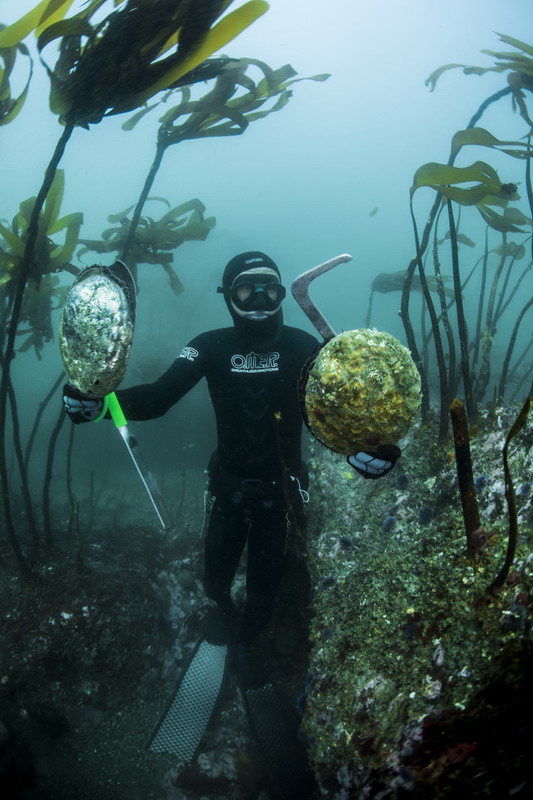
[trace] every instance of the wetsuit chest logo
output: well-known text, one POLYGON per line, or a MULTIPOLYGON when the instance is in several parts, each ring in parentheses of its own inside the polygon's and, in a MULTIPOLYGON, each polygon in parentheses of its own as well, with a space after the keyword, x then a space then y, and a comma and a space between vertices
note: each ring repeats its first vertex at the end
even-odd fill
POLYGON ((231 372, 238 372, 255 373, 262 372, 275 372, 279 370, 278 362, 279 360, 279 352, 261 353, 252 352, 245 355, 236 354, 231 357, 231 372))

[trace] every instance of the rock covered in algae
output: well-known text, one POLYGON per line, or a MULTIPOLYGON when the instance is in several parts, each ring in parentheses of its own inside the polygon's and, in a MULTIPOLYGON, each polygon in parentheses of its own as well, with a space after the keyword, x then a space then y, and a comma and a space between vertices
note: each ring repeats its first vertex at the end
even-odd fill
POLYGON ((325 344, 319 352, 309 372, 305 389, 305 409, 309 428, 318 440, 334 451, 348 455, 363 449, 371 449, 384 444, 394 444, 407 434, 420 404, 420 377, 409 352, 397 339, 387 333, 369 329, 361 329, 343 332, 325 344))
POLYGON ((102 397, 116 389, 124 377, 133 337, 135 314, 135 289, 131 274, 124 264, 118 262, 112 267, 91 266, 82 272, 70 289, 61 317, 59 331, 59 346, 64 368, 70 384, 89 397, 102 397))

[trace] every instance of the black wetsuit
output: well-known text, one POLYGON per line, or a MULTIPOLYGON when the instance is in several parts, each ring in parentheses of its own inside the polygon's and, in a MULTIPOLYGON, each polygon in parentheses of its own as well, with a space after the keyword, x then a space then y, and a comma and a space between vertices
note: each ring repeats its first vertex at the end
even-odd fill
POLYGON ((253 345, 233 327, 210 331, 193 338, 170 367, 156 382, 116 392, 126 417, 132 420, 145 420, 161 416, 187 393, 202 377, 206 378, 216 417, 218 446, 209 466, 210 476, 206 518, 205 563, 204 583, 206 594, 221 605, 229 605, 231 587, 244 547, 248 543, 247 568, 247 597, 240 637, 244 644, 251 643, 269 619, 284 566, 288 533, 295 524, 302 526, 302 490, 307 488, 307 473, 301 458, 301 419, 297 389, 302 367, 318 345, 314 336, 295 328, 282 326, 276 336, 264 342, 254 340, 253 345))

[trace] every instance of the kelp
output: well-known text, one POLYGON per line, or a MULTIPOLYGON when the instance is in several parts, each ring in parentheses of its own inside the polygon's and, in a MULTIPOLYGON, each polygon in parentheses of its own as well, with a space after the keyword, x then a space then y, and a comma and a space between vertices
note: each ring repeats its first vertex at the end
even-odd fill
MULTIPOLYGON (((374 293, 389 293, 403 290, 406 273, 405 269, 389 273, 379 273, 372 282, 368 308, 364 323, 367 328, 371 326, 371 316, 373 299, 374 293)), ((422 285, 420 278, 414 275, 411 285, 411 291, 423 292, 422 285)), ((428 276, 427 280, 430 291, 437 292, 439 290, 437 277, 432 276, 428 276)), ((443 285, 443 291, 448 297, 453 298, 454 294, 452 289, 443 285)), ((448 276, 444 276, 444 281, 449 280, 448 276)))
MULTIPOLYGON (((481 523, 473 477, 473 472, 470 449, 468 425, 463 404, 456 398, 450 406, 450 414, 452 421, 458 482, 469 556, 474 559, 476 555, 476 544, 480 541, 486 540, 487 535, 481 523)), ((509 527, 508 540, 504 564, 488 588, 489 593, 496 594, 502 589, 513 562, 518 541, 518 519, 515 492, 508 460, 508 454, 510 445, 525 423, 531 407, 532 399, 530 395, 522 406, 506 437, 502 454, 509 527)))
POLYGON ((481 524, 473 477, 473 472, 470 448, 470 440, 467 419, 462 402, 456 397, 449 408, 451 418, 454 440, 455 458, 459 491, 460 495, 466 536, 467 548, 470 558, 474 557, 473 539, 472 534, 481 529, 481 524))
POLYGON ((249 123, 281 109, 287 104, 292 94, 289 87, 302 80, 325 81, 330 75, 323 74, 302 78, 296 77, 297 73, 289 63, 275 70, 262 61, 250 58, 215 59, 220 66, 213 88, 204 97, 194 100, 189 87, 180 88, 163 96, 160 102, 140 112, 121 126, 126 130, 131 130, 145 113, 162 104, 168 104, 174 95, 179 95, 179 103, 171 107, 159 120, 162 124, 159 135, 171 144, 186 140, 214 136, 238 135, 246 129, 249 123), (255 68, 264 74, 256 83, 249 73, 255 68), (260 110, 264 103, 274 97, 276 101, 270 108, 260 110))
POLYGON ((485 49, 482 52, 496 59, 495 63, 488 67, 478 67, 454 63, 441 66, 430 75, 426 82, 432 92, 435 88, 438 80, 444 72, 453 69, 461 68, 465 75, 476 75, 480 76, 490 72, 502 73, 507 72, 507 79, 514 102, 519 109, 521 115, 529 126, 533 126, 526 104, 524 90, 533 90, 533 47, 524 42, 508 35, 498 34, 501 41, 514 47, 518 52, 501 52, 485 49))
POLYGON ((452 204, 448 198, 447 204, 450 233, 451 256, 455 298, 458 335, 461 357, 461 371, 465 395, 467 412, 472 419, 476 412, 476 406, 469 357, 469 340, 465 314, 464 310, 459 261, 457 239, 455 231, 455 225, 452 204))
MULTIPOLYGON (((44 274, 65 269, 76 274, 76 268, 69 264, 78 243, 79 232, 83 221, 83 212, 75 212, 60 217, 65 185, 64 170, 57 170, 45 203, 39 215, 39 227, 37 248, 39 259, 34 262, 30 276, 37 280, 44 274), (50 238, 64 231, 64 241, 58 244, 50 238)), ((0 286, 4 286, 16 278, 17 268, 17 258, 23 258, 30 221, 36 198, 32 197, 22 201, 9 228, 0 222, 0 235, 5 243, 5 248, 0 248, 0 286)))
POLYGON ((464 145, 474 145, 492 148, 512 157, 522 159, 528 158, 529 151, 529 147, 520 141, 514 140, 499 140, 486 129, 478 127, 457 131, 452 138, 451 152, 454 157, 464 145), (514 145, 514 149, 508 149, 508 145, 514 145))
MULTIPOLYGON (((122 260, 128 260, 136 228, 163 157, 168 147, 184 141, 212 137, 241 135, 251 122, 261 119, 285 107, 292 95, 291 85, 303 80, 323 81, 329 78, 327 74, 316 75, 309 78, 298 78, 295 70, 288 64, 275 70, 262 61, 249 58, 234 59, 217 59, 217 73, 211 89, 203 96, 193 100, 191 89, 187 87, 179 87, 163 96, 161 103, 168 104, 173 97, 178 96, 179 102, 168 109, 160 119, 155 156, 133 215, 129 231, 121 255, 122 260), (261 77, 255 81, 250 73, 258 69, 261 77)), ((122 125, 125 130, 132 130, 144 116, 160 103, 156 103, 135 115, 122 125)), ((210 60, 204 66, 209 69, 210 60)))
MULTIPOLYGON (((455 383, 455 376, 448 373, 440 339, 439 325, 440 319, 435 312, 423 264, 423 255, 429 242, 430 232, 443 203, 453 201, 461 207, 474 207, 489 227, 505 235, 509 233, 525 233, 532 222, 521 210, 508 204, 520 199, 516 183, 501 181, 495 169, 487 162, 479 160, 460 168, 453 163, 464 146, 472 145, 493 148, 515 159, 526 160, 526 170, 533 153, 530 142, 498 139, 485 129, 472 126, 453 135, 448 164, 431 162, 420 167, 415 173, 410 191, 411 211, 417 248, 416 255, 407 268, 402 297, 401 317, 405 328, 409 346, 420 369, 424 370, 409 316, 409 298, 413 285, 414 273, 417 268, 421 279, 426 306, 430 316, 438 366, 441 401, 440 410, 440 439, 446 435, 447 413, 455 383), (416 227, 412 198, 421 187, 431 188, 437 193, 420 243, 416 227)), ((484 362, 485 369, 474 395, 469 358, 469 344, 465 339, 467 333, 464 314, 460 311, 462 286, 459 271, 458 245, 460 233, 452 230, 453 219, 450 217, 450 231, 448 235, 450 242, 458 316, 459 342, 462 350, 461 369, 468 399, 468 414, 475 413, 476 400, 481 398, 487 387, 485 378, 492 341, 492 334, 486 324, 483 332, 484 362)), ((424 419, 429 412, 429 400, 424 397, 422 407, 424 419)), ((503 298, 508 282, 507 278, 501 295, 499 309, 503 309, 503 298)), ((475 359, 479 348, 479 336, 475 344, 475 359)), ((428 380, 423 380, 423 392, 427 392, 428 380)), ((511 300, 508 296, 505 308, 511 300)))
POLYGON ((524 403, 506 438, 502 454, 505 484, 505 496, 507 501, 509 521, 508 544, 504 563, 500 571, 489 586, 489 591, 494 594, 501 590, 508 575, 513 562, 518 540, 518 520, 514 487, 508 461, 508 452, 510 444, 525 423, 531 407, 532 399, 530 395, 524 403))
MULTIPOLYGON (((6 125, 15 119, 20 112, 26 100, 31 79, 33 72, 33 61, 27 48, 24 44, 19 43, 9 47, 0 47, 0 58, 4 65, 0 69, 0 126, 6 125), (16 59, 19 53, 27 57, 29 61, 29 68, 28 77, 22 91, 18 97, 12 97, 10 83, 10 77, 15 66, 16 59)), ((0 35, 5 26, 0 24, 0 35)))
POLYGON ((252 0, 221 19, 231 0, 204 0, 199 14, 197 5, 184 0, 115 0, 113 7, 123 6, 100 19, 101 11, 108 0, 89 0, 81 11, 68 19, 64 18, 71 4, 68 0, 43 0, 17 22, 0 31, 0 49, 16 47, 33 31, 37 33, 40 53, 51 42, 58 42, 58 56, 54 66, 45 65, 51 81, 50 105, 64 126, 49 163, 40 189, 36 197, 28 224, 24 251, 17 269, 16 280, 12 281, 8 306, 9 318, 5 317, 2 329, 8 331, 2 343, 2 372, 0 384, 0 483, 4 528, 11 543, 21 575, 28 577, 30 570, 18 544, 12 516, 6 455, 6 403, 10 381, 10 370, 27 282, 38 268, 37 243, 39 236, 39 218, 66 147, 75 127, 97 123, 105 116, 135 109, 149 100, 154 94, 178 83, 187 84, 187 75, 206 59, 264 13, 269 6, 262 0, 252 0), (90 21, 97 11, 99 20, 93 26, 90 21))
POLYGON ((533 297, 531 297, 523 307, 518 315, 509 341, 508 346, 503 362, 498 390, 498 397, 503 398, 505 391, 510 362, 514 349, 519 329, 526 313, 533 305, 533 297))
MULTIPOLYGON (((402 290, 405 278, 405 269, 390 273, 381 273, 372 281, 372 291, 376 291, 382 293, 386 293, 402 290)), ((427 280, 430 290, 434 292, 438 292, 438 282, 436 276, 428 276, 427 280)), ((413 291, 422 292, 421 279, 415 276, 411 287, 413 291)), ((445 286, 443 290, 445 295, 450 298, 454 298, 454 293, 452 288, 445 286)), ((449 276, 443 276, 443 281, 450 281, 449 276)))
POLYGON ((39 33, 55 22, 63 18, 64 15, 72 4, 73 0, 41 0, 41 2, 22 17, 3 31, 0 37, 0 47, 9 47, 14 46, 35 31, 39 33))
MULTIPOLYGON (((66 290, 55 273, 66 271, 77 274, 78 270, 70 262, 78 242, 79 231, 83 221, 83 213, 76 212, 60 216, 65 184, 64 171, 58 170, 43 208, 39 215, 38 230, 35 246, 35 257, 32 263, 20 313, 20 322, 29 324, 29 330, 17 329, 17 336, 28 336, 18 349, 21 353, 33 346, 39 359, 45 342, 53 338, 51 313, 62 304, 66 290), (65 239, 60 244, 52 238, 61 233, 65 239)), ((14 289, 25 250, 29 225, 35 203, 35 196, 22 201, 10 225, 0 222, 0 306, 2 317, 6 322, 9 318, 14 289)))
POLYGON ((65 123, 86 127, 92 123, 97 123, 105 116, 127 112, 144 104, 155 94, 179 82, 190 83, 189 73, 203 61, 234 38, 267 10, 268 6, 264 0, 251 0, 221 19, 232 0, 204 0, 199 13, 197 4, 183 0, 115 0, 114 7, 120 7, 92 25, 91 20, 108 0, 92 0, 79 12, 68 19, 64 18, 72 2, 42 2, 21 20, 0 33, 0 47, 16 45, 34 29, 38 35, 38 48, 41 53, 50 43, 59 40, 59 55, 54 68, 45 65, 51 81, 50 107, 65 123))
MULTIPOLYGON (((169 209, 159 220, 147 216, 141 217, 137 224, 134 234, 133 243, 129 253, 129 268, 135 267, 139 264, 157 264, 162 266, 168 276, 170 287, 175 294, 180 294, 184 289, 182 282, 172 267, 173 252, 186 241, 204 241, 217 222, 214 217, 204 217, 205 207, 199 199, 193 199, 173 208, 165 198, 148 198, 148 200, 158 200, 166 204, 169 209)), ((119 213, 108 216, 108 222, 117 223, 103 231, 100 238, 95 240, 80 239, 78 242, 85 246, 78 251, 78 259, 90 251, 100 253, 122 253, 131 228, 131 222, 129 215, 136 206, 132 206, 119 213)))
POLYGON ((495 229, 521 233, 525 231, 515 224, 527 224, 527 218, 518 209, 514 209, 506 216, 499 215, 489 207, 493 205, 505 208, 510 201, 518 199, 516 184, 502 184, 496 171, 486 162, 478 161, 467 167, 458 167, 435 163, 428 163, 419 168, 415 173, 410 191, 411 199, 419 187, 430 187, 445 197, 463 206, 475 206, 488 224, 495 229), (466 188, 459 185, 466 183, 475 183, 475 185, 466 188))
POLYGON ((28 478, 27 465, 24 459, 21 442, 19 417, 15 390, 11 381, 8 388, 8 393, 10 405, 13 430, 13 446, 19 472, 21 485, 21 490, 26 516, 26 523, 32 539, 33 548, 36 550, 39 544, 39 535, 31 500, 28 478))

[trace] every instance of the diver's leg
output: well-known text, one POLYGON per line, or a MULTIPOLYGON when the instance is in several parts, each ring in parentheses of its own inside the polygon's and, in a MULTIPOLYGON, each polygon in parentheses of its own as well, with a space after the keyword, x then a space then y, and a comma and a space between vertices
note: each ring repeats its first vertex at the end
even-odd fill
POLYGON ((247 573, 246 583, 247 597, 238 641, 246 648, 252 644, 267 624, 274 608, 276 596, 283 572, 287 537, 287 525, 286 512, 282 500, 278 496, 269 509, 254 509, 254 522, 248 536, 247 573))
MULTIPOLYGON (((288 487, 290 496, 290 510, 286 505, 285 496, 276 496, 270 508, 254 513, 254 523, 248 537, 247 585, 247 603, 244 613, 239 640, 249 647, 268 623, 275 606, 280 606, 280 617, 286 630, 284 634, 280 629, 280 637, 301 640, 305 638, 309 620, 310 580, 305 541, 306 525, 304 499, 307 495, 299 483, 292 480, 288 487)), ((280 639, 281 652, 289 650, 290 641, 283 644, 280 639)))
POLYGON ((309 767, 305 742, 299 735, 300 718, 291 702, 277 687, 270 674, 269 666, 255 647, 250 647, 270 619, 285 566, 290 536, 287 524, 287 514, 283 497, 276 497, 271 509, 263 509, 261 513, 254 507, 254 523, 248 537, 247 601, 235 660, 238 679, 250 727, 261 750, 262 760, 270 785, 277 798, 314 798, 316 788, 313 774, 309 767))
POLYGON ((207 596, 223 609, 230 612, 233 608, 231 597, 231 588, 246 541, 248 526, 238 508, 231 502, 231 498, 220 496, 215 496, 206 533, 204 549, 204 590, 207 596))

